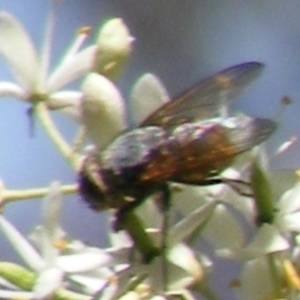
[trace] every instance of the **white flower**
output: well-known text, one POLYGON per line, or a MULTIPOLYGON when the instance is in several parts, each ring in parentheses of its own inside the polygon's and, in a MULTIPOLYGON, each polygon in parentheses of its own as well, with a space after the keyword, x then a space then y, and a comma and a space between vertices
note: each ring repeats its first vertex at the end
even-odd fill
POLYGON ((241 250, 237 256, 241 259, 249 259, 273 253, 285 251, 293 247, 294 242, 293 237, 294 233, 300 234, 300 182, 296 179, 296 175, 292 176, 288 176, 287 180, 284 179, 282 172, 277 172, 282 175, 276 176, 276 170, 272 175, 270 183, 273 190, 273 221, 268 223, 264 223, 259 226, 254 237, 247 247, 241 250))
POLYGON ((61 250, 59 246, 66 238, 65 234, 59 225, 59 218, 62 202, 59 185, 55 182, 50 189, 49 195, 45 199, 45 205, 43 213, 43 224, 34 231, 32 237, 38 249, 34 248, 4 217, 0 216, 0 227, 16 251, 22 258, 27 265, 37 276, 35 283, 32 289, 35 299, 45 299, 60 289, 70 288, 69 280, 82 282, 86 283, 84 292, 93 293, 99 288, 106 285, 110 278, 114 273, 107 268, 113 263, 112 257, 107 253, 100 249, 90 248, 85 246, 81 243, 69 241, 61 250), (84 276, 86 272, 89 276, 84 276))
POLYGON ((272 277, 272 270, 267 257, 261 257, 254 260, 247 262, 244 267, 242 274, 242 299, 248 300, 252 300, 254 299, 258 300, 273 299, 277 299, 276 295, 276 291, 280 287, 276 287, 272 277))
POLYGON ((11 96, 29 103, 33 105, 41 101, 45 101, 49 109, 59 109, 69 114, 76 119, 81 119, 81 113, 80 104, 82 97, 82 92, 75 91, 61 90, 62 87, 82 77, 92 71, 114 77, 122 71, 125 63, 131 51, 131 46, 133 39, 130 35, 126 26, 120 19, 113 19, 106 22, 100 31, 97 43, 82 50, 80 49, 90 32, 90 28, 82 28, 79 32, 76 39, 64 56, 55 70, 49 74, 49 65, 51 53, 51 46, 54 24, 53 15, 50 16, 47 30, 45 34, 45 41, 42 53, 38 53, 29 35, 20 23, 13 16, 3 11, 0 15, 0 54, 6 61, 15 77, 17 83, 9 82, 0 82, 0 96, 11 96))
POLYGON ((96 49, 95 45, 80 51, 78 50, 88 35, 88 30, 84 29, 80 31, 74 43, 70 48, 55 71, 50 76, 49 71, 49 65, 51 50, 51 40, 53 32, 53 19, 50 18, 47 31, 45 35, 45 43, 43 48, 43 52, 39 55, 29 35, 20 23, 12 16, 5 12, 1 12, 0 17, 0 53, 6 60, 18 83, 6 82, 0 82, 0 96, 12 96, 30 103, 34 104, 40 101, 47 101, 47 105, 51 108, 58 109, 67 107, 79 101, 81 93, 73 91, 59 91, 59 89, 84 75, 91 69, 96 49))
POLYGON ((241 290, 247 299, 259 299, 276 298, 280 296, 283 298, 289 298, 289 293, 298 293, 299 287, 292 284, 288 285, 282 282, 300 282, 299 276, 296 270, 291 274, 287 269, 287 265, 293 262, 297 265, 300 251, 298 240, 300 227, 299 215, 300 205, 300 185, 296 175, 293 171, 285 172, 276 171, 270 174, 271 179, 270 181, 273 192, 273 213, 272 222, 260 224, 251 242, 244 248, 237 252, 235 258, 242 260, 246 260, 242 273, 241 283, 241 290), (281 281, 277 278, 285 278, 281 281))
MULTIPOLYGON (((112 256, 118 257, 118 262, 119 266, 127 266, 128 270, 128 277, 121 276, 121 280, 127 282, 134 273, 137 278, 141 277, 142 281, 138 284, 143 284, 149 286, 149 294, 154 295, 161 294, 167 291, 169 292, 188 289, 191 285, 202 281, 205 272, 206 272, 204 264, 200 262, 196 253, 181 240, 172 245, 168 244, 168 249, 166 253, 153 258, 150 262, 146 263, 142 262, 140 254, 136 252, 133 256, 136 241, 132 242, 124 231, 113 235, 113 247, 111 253, 112 256), (128 261, 128 257, 132 258, 128 261), (124 238, 126 241, 124 244, 124 238)), ((147 232, 153 240, 160 240, 163 238, 160 232, 151 231, 148 227, 147 232)))
POLYGON ((277 211, 275 217, 274 224, 278 227, 281 232, 286 233, 291 233, 295 232, 300 233, 300 181, 297 181, 293 187, 285 192, 280 199, 277 205, 277 211))

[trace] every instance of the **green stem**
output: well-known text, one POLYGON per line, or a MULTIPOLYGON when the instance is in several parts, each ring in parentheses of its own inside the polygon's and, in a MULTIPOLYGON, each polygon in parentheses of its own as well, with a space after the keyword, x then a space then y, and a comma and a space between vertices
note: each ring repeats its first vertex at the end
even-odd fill
MULTIPOLYGON (((4 190, 0 195, 0 206, 2 206, 10 202, 25 200, 44 197, 49 193, 49 188, 36 188, 38 189, 18 190, 4 190)), ((61 187, 61 190, 62 194, 66 195, 73 194, 77 192, 77 185, 73 184, 71 185, 65 185, 61 187)))
POLYGON ((149 235, 145 230, 142 220, 132 211, 129 211, 122 215, 122 226, 126 231, 129 235, 133 241, 137 250, 139 251, 143 258, 144 263, 150 263, 152 259, 161 254, 162 250, 157 248, 154 243, 152 239, 149 235))
POLYGON ((78 170, 81 162, 80 157, 79 155, 76 155, 72 149, 63 137, 53 121, 46 106, 43 102, 41 102, 36 105, 35 110, 38 117, 41 123, 49 136, 57 148, 75 170, 78 170))
MULTIPOLYGON (((34 288, 37 279, 37 275, 21 266, 13 263, 4 262, 0 262, 0 276, 17 286, 23 290, 28 291, 32 291, 34 288)), ((51 299, 58 300, 87 300, 91 299, 91 297, 68 290, 60 288, 55 293, 51 299)))
POLYGON ((270 184, 269 179, 266 173, 263 169, 258 161, 254 160, 251 166, 252 170, 251 171, 251 182, 257 213, 257 219, 256 221, 259 226, 264 223, 272 224, 274 217, 275 209, 274 205, 273 192, 270 184))

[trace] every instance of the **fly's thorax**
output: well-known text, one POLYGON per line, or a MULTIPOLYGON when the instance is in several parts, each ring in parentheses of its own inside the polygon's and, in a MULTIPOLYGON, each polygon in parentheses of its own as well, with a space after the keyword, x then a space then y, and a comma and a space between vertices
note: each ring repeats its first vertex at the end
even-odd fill
POLYGON ((214 129, 214 127, 220 123, 213 119, 209 121, 202 121, 191 123, 185 123, 178 126, 173 129, 170 135, 171 136, 175 139, 179 141, 177 142, 183 143, 186 141, 198 140, 205 136, 209 131, 214 129))
POLYGON ((150 127, 138 128, 128 132, 116 138, 99 156, 101 165, 103 169, 117 176, 128 177, 128 180, 134 180, 135 174, 141 172, 143 168, 151 159, 152 153, 158 150, 167 139, 167 133, 162 128, 151 126, 150 127))

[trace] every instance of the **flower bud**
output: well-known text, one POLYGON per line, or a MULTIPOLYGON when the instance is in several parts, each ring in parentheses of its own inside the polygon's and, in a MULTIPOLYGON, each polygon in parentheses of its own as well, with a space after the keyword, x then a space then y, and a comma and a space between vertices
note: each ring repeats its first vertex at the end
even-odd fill
POLYGON ((121 74, 123 70, 131 52, 131 45, 134 38, 130 34, 126 26, 121 19, 112 19, 105 23, 103 27, 101 28, 97 42, 98 46, 98 50, 96 54, 93 68, 94 72, 99 73, 115 81, 121 74))
POLYGON ((95 73, 91 73, 84 82, 82 86, 83 97, 81 106, 82 120, 88 135, 94 143, 102 148, 107 145, 110 141, 126 127, 124 102, 122 97, 115 85, 105 77, 95 73))

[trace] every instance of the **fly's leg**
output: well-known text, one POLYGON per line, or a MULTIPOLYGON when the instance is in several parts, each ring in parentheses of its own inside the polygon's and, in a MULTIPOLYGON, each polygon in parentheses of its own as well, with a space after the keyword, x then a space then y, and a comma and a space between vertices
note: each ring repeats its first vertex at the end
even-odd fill
POLYGON ((166 184, 161 188, 160 193, 160 197, 159 206, 163 215, 161 232, 162 232, 161 246, 162 254, 162 264, 163 284, 163 288, 165 292, 168 290, 168 284, 169 280, 168 271, 168 263, 167 259, 168 243, 168 234, 170 218, 171 198, 171 193, 168 184, 166 184))
POLYGON ((213 178, 210 178, 206 180, 201 183, 196 183, 192 185, 206 186, 209 185, 221 184, 225 184, 227 185, 237 193, 242 196, 249 197, 253 197, 253 194, 251 190, 251 185, 250 183, 240 179, 227 178, 221 177, 217 177, 213 178))
POLYGON ((124 230, 128 233, 134 243, 135 248, 140 252, 144 263, 150 263, 156 256, 163 256, 162 272, 164 280, 164 286, 167 287, 168 278, 166 253, 168 246, 167 239, 169 224, 169 212, 171 203, 171 193, 168 184, 165 183, 150 189, 148 194, 144 188, 143 195, 137 195, 134 201, 130 202, 125 206, 124 206, 116 212, 113 227, 114 231, 124 230), (162 214, 161 233, 161 244, 158 246, 155 245, 152 239, 145 230, 145 227, 141 219, 135 214, 135 209, 151 194, 156 195, 155 202, 162 214))
POLYGON ((129 202, 115 213, 115 220, 113 224, 114 231, 125 230, 130 237, 133 242, 135 247, 141 255, 143 263, 150 263, 153 259, 161 254, 161 250, 155 244, 150 235, 146 232, 144 224, 140 218, 136 215, 135 210, 146 198, 150 194, 143 191, 143 195, 136 195, 135 200, 131 202, 129 202))
POLYGON ((222 182, 225 184, 229 185, 235 192, 242 196, 248 197, 252 197, 254 196, 252 191, 251 188, 251 184, 248 182, 241 180, 238 179, 222 178, 222 182))

